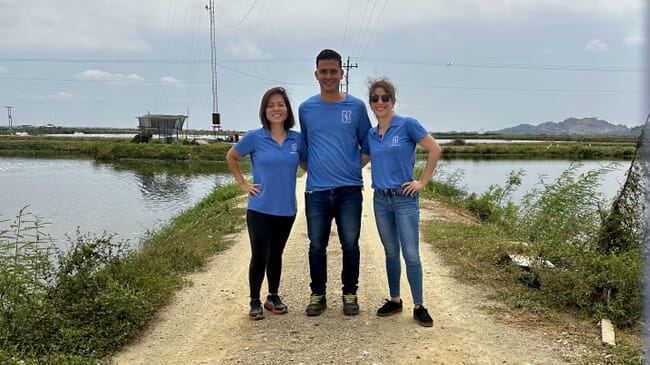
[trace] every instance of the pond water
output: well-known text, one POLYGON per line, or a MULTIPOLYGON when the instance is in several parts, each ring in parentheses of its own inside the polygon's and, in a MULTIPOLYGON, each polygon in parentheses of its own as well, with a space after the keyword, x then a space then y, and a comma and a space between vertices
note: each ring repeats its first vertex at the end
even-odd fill
POLYGON ((81 233, 100 235, 104 232, 115 234, 117 239, 137 240, 150 231, 158 228, 172 217, 193 206, 216 188, 234 182, 225 164, 221 163, 197 169, 181 164, 152 166, 151 163, 107 164, 86 160, 37 159, 0 157, 0 220, 9 220, 0 224, 0 228, 7 228, 21 209, 26 207, 25 212, 38 216, 47 225, 44 229, 56 242, 64 243, 68 234, 73 237, 77 227, 81 233))
MULTIPOLYGON (((512 199, 516 204, 520 201, 523 195, 535 187, 539 188, 540 177, 543 177, 546 183, 552 183, 567 169, 573 164, 580 164, 577 170, 579 174, 609 166, 612 170, 603 175, 597 190, 607 199, 613 199, 625 181, 627 171, 630 165, 630 161, 580 161, 554 160, 444 160, 440 161, 437 171, 433 177, 439 180, 445 180, 444 176, 460 170, 464 174, 458 185, 469 192, 475 192, 479 194, 486 191, 492 185, 504 186, 511 171, 523 169, 525 173, 519 187, 512 195, 512 199)), ((422 161, 417 163, 422 166, 422 161)))
MULTIPOLYGON (((58 243, 65 243, 67 235, 73 237, 78 226, 80 232, 100 235, 104 232, 115 234, 116 238, 137 241, 151 231, 156 229, 184 210, 192 207, 216 188, 234 182, 225 163, 213 163, 197 167, 179 163, 158 162, 98 163, 88 160, 37 159, 0 157, 0 222, 0 229, 6 229, 21 209, 27 207, 25 211, 41 218, 47 225, 44 230, 58 243)), ((522 180, 522 186, 512 195, 515 202, 538 182, 540 174, 548 176, 547 181, 551 182, 570 166, 571 161, 549 160, 442 160, 434 179, 461 169, 465 175, 459 183, 470 192, 483 193, 491 184, 503 185, 510 171, 523 168, 527 173, 522 180)), ((616 168, 605 176, 599 189, 609 199, 613 198, 624 181, 629 162, 621 161, 616 168)), ((584 161, 580 170, 585 171, 607 165, 611 161, 584 161)))

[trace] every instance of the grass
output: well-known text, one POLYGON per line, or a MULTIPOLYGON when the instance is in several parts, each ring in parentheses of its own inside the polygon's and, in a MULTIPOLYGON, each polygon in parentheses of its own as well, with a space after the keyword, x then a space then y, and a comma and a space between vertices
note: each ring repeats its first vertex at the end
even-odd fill
POLYGON ((144 159, 206 161, 225 161, 225 155, 232 144, 226 143, 218 143, 202 145, 193 145, 186 142, 179 142, 171 144, 166 144, 156 141, 144 144, 131 143, 128 139, 123 139, 60 137, 0 137, 0 156, 26 156, 42 158, 49 157, 73 157, 92 158, 97 160, 112 161, 123 159, 144 159))
POLYGON ((114 242, 110 236, 92 237, 79 234, 71 241, 68 250, 53 256, 46 251, 50 249, 42 235, 30 233, 42 229, 37 219, 25 219, 29 216, 20 212, 8 230, 0 232, 0 298, 0 364, 100 364, 139 335, 146 327, 157 312, 183 284, 183 276, 204 266, 213 254, 230 246, 229 235, 243 229, 243 209, 237 206, 241 192, 235 184, 216 190, 195 207, 179 215, 166 227, 158 232, 153 232, 138 251, 126 251, 124 242, 114 242))
MULTIPOLYGON (((584 360, 583 364, 642 364, 642 341, 639 314, 633 315, 635 322, 616 328, 617 347, 603 347, 599 340, 600 335, 597 324, 600 318, 596 313, 584 312, 566 300, 576 289, 584 285, 585 291, 593 293, 593 286, 586 282, 577 282, 566 273, 557 275, 535 268, 531 271, 524 270, 510 260, 508 254, 534 255, 534 250, 521 244, 517 236, 505 234, 501 228, 484 224, 476 224, 445 221, 435 221, 423 224, 421 228, 423 240, 430 243, 445 263, 451 267, 454 277, 469 285, 489 287, 495 299, 507 305, 509 313, 508 317, 526 326, 533 322, 537 328, 540 322, 555 328, 558 333, 567 332, 566 328, 573 326, 587 329, 579 331, 571 331, 584 336, 579 340, 592 346, 593 356, 584 360)), ((613 265, 597 265, 591 269, 601 271, 603 279, 617 276, 621 279, 638 276, 639 262, 638 256, 625 258, 615 261, 620 264, 632 264, 627 269, 613 265)), ((588 259, 594 262, 610 262, 605 258, 592 256, 588 259)), ((584 304, 597 304, 602 298, 588 296, 591 303, 584 304)), ((638 303, 638 298, 633 299, 638 303)))
MULTIPOLYGON (((0 156, 67 157, 93 158, 98 160, 143 159, 209 161, 223 161, 227 150, 231 147, 231 143, 216 143, 204 145, 192 145, 184 141, 178 141, 172 144, 165 144, 157 140, 144 144, 131 143, 128 139, 83 137, 5 136, 0 135, 0 156)), ((531 159, 531 158, 583 160, 588 159, 613 159, 630 160, 635 151, 635 141, 623 138, 610 137, 599 139, 559 142, 555 140, 536 143, 524 143, 514 141, 510 143, 473 143, 469 140, 458 139, 451 143, 442 145, 443 158, 514 158, 531 159)))
MULTIPOLYGON (((70 242, 70 250, 55 260, 49 253, 38 218, 20 213, 8 231, 0 232, 0 364, 99 364, 141 334, 155 314, 183 284, 183 276, 202 267, 212 255, 230 246, 228 235, 243 229, 243 209, 237 207, 240 188, 232 185, 216 190, 196 206, 174 218, 164 229, 152 233, 137 252, 125 251, 122 244, 109 236, 91 237, 80 235, 70 242)), ((514 207, 505 200, 511 187, 517 184, 517 173, 511 174, 503 187, 494 186, 481 196, 466 194, 457 184, 463 176, 451 173, 442 181, 431 181, 421 197, 451 202, 479 217, 481 224, 438 221, 422 225, 422 235, 454 270, 457 277, 472 284, 491 287, 499 299, 508 305, 511 311, 557 325, 565 318, 581 318, 591 329, 597 320, 606 315, 616 323, 618 347, 600 349, 601 358, 586 359, 584 363, 641 364, 640 315, 640 238, 625 230, 617 231, 615 235, 630 235, 620 242, 633 242, 616 251, 606 252, 598 245, 600 208, 606 207, 592 200, 594 175, 580 176, 567 172, 560 180, 543 184, 544 188, 534 193, 524 207, 514 207), (509 259, 510 252, 554 262, 555 270, 538 265, 524 271, 509 259)), ((0 153, 83 155, 128 164, 129 158, 166 159, 193 161, 222 161, 229 144, 196 146, 179 143, 138 145, 123 141, 85 139, 15 138, 0 138, 0 153)), ((537 153, 531 143, 511 147, 518 153, 537 153)))
POLYGON ((618 143, 608 142, 563 142, 559 143, 554 141, 534 143, 513 142, 509 143, 470 143, 461 141, 442 145, 443 158, 518 158, 531 159, 531 155, 539 159, 567 159, 574 160, 597 159, 631 159, 635 152, 635 142, 622 142, 618 143))
MULTIPOLYGON (((617 328, 618 347, 601 347, 598 341, 594 341, 594 358, 583 359, 585 364, 642 364, 641 319, 641 297, 642 263, 640 227, 641 214, 638 210, 621 212, 623 216, 616 219, 627 223, 607 232, 604 210, 607 204, 599 200, 595 191, 598 179, 607 167, 577 175, 576 166, 572 166, 555 181, 544 181, 529 193, 519 207, 505 200, 512 186, 517 184, 517 173, 513 171, 503 186, 493 186, 480 196, 469 194, 454 186, 459 177, 447 178, 446 183, 432 182, 422 192, 422 197, 447 201, 473 214, 482 224, 440 221, 426 223, 421 227, 423 239, 431 244, 445 262, 453 268, 454 275, 463 282, 490 287, 498 300, 508 305, 510 312, 518 313, 534 322, 543 321, 559 328, 566 325, 567 317, 573 323, 590 329, 594 338, 598 336, 596 325, 601 318, 611 319, 617 328), (525 270, 510 259, 510 253, 538 259, 525 270), (604 249, 600 238, 604 236, 614 242, 625 242, 614 249, 604 249), (552 266, 541 263, 551 262, 552 266)), ((635 185, 636 193, 642 192, 641 185, 635 185)))

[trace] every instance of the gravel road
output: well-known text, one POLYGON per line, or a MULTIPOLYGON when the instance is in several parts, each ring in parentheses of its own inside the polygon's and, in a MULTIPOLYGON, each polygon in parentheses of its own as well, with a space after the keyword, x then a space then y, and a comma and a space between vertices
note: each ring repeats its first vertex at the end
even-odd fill
MULTIPOLYGON (((114 365, 139 364, 545 364, 569 364, 567 358, 577 350, 554 333, 532 326, 514 325, 495 317, 493 308, 500 306, 487 299, 485 290, 460 283, 450 275, 450 271, 425 241, 421 243, 421 256, 423 264, 425 305, 435 321, 432 328, 420 327, 412 318, 412 302, 404 274, 402 280, 404 312, 390 317, 380 318, 374 313, 388 295, 384 264, 384 255, 374 222, 369 170, 364 168, 365 187, 361 239, 361 267, 359 291, 360 315, 349 317, 342 314, 340 283, 341 251, 336 232, 332 233, 329 247, 328 310, 319 317, 307 317, 304 312, 309 296, 308 249, 303 194, 306 175, 298 179, 298 215, 285 252, 280 293, 290 312, 282 316, 269 313, 263 321, 248 320, 248 283, 247 274, 250 251, 247 234, 243 231, 235 237, 236 242, 231 248, 215 257, 204 271, 187 276, 191 284, 178 293, 170 305, 162 310, 159 317, 141 339, 110 360, 114 365)), ((467 219, 432 202, 422 202, 422 219, 467 219)))

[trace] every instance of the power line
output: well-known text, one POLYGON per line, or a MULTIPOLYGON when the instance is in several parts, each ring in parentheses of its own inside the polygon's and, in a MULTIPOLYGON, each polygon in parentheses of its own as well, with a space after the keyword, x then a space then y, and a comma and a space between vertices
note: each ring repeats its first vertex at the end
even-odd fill
MULTIPOLYGON (((463 68, 505 69, 516 70, 590 72, 610 72, 633 73, 648 72, 645 69, 636 67, 598 66, 574 65, 544 64, 495 63, 448 61, 427 61, 387 59, 379 59, 374 58, 365 60, 369 63, 382 63, 406 66, 421 66, 463 68)), ((48 58, 4 58, 0 57, 0 62, 14 62, 23 63, 27 62, 40 63, 69 63, 73 64, 80 63, 150 63, 173 64, 204 63, 210 63, 209 59, 202 58, 172 59, 82 59, 48 58)), ((237 63, 235 64, 268 63, 276 64, 283 63, 311 63, 312 59, 302 58, 279 58, 277 59, 263 59, 259 60, 241 59, 235 59, 219 60, 219 64, 237 63)))
POLYGON ((346 40, 348 27, 350 18, 350 14, 353 0, 350 0, 349 3, 348 11, 346 19, 344 32, 343 35, 343 39, 341 48, 344 49, 346 40))
MULTIPOLYGON (((226 24, 223 22, 224 27, 231 29, 235 28, 242 24, 248 17, 249 16, 256 5, 258 1, 259 0, 255 0, 244 16, 234 25, 231 26, 226 24)), ((221 15, 222 20, 225 20, 225 17, 219 8, 220 17, 221 15)))
MULTIPOLYGON (((400 87, 405 88, 419 88, 440 89, 463 90, 490 91, 513 91, 536 92, 560 92, 583 93, 619 93, 632 94, 645 93, 644 90, 597 89, 573 89, 551 88, 530 88, 508 87, 494 87, 496 86, 482 87, 443 85, 402 84, 400 87)), ((65 82, 110 82, 117 85, 119 83, 112 79, 93 79, 89 80, 75 79, 40 78, 24 77, 0 77, 0 80, 40 81, 65 82)), ((243 72, 221 65, 221 68, 261 81, 284 85, 303 86, 313 86, 312 82, 284 82, 279 80, 264 78, 243 72)), ((120 82, 119 84, 127 85, 150 84, 161 84, 165 81, 151 80, 138 81, 120 82)), ((210 82, 204 81, 179 81, 178 84, 210 84, 210 82)), ((227 83, 230 85, 240 84, 242 83, 227 83)))

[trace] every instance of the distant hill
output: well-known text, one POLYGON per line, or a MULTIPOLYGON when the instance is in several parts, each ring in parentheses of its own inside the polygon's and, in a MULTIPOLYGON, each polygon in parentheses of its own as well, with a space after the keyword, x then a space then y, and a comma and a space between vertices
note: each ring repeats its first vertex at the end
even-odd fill
POLYGON ((487 133, 504 134, 521 135, 525 134, 548 135, 589 135, 593 136, 600 135, 612 136, 617 135, 639 135, 641 130, 642 126, 630 128, 624 125, 615 125, 603 120, 590 117, 585 118, 569 118, 561 122, 548 122, 542 123, 536 126, 529 124, 521 124, 517 126, 493 131, 485 132, 487 133))

